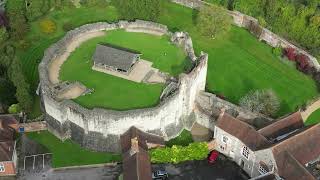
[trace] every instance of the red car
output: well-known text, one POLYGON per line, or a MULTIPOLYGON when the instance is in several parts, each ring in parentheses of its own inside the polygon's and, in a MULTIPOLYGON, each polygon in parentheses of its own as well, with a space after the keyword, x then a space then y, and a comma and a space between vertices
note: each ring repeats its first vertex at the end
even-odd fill
POLYGON ((208 162, 211 164, 215 163, 215 162, 217 159, 219 155, 219 152, 215 150, 211 151, 211 152, 208 158, 208 162))

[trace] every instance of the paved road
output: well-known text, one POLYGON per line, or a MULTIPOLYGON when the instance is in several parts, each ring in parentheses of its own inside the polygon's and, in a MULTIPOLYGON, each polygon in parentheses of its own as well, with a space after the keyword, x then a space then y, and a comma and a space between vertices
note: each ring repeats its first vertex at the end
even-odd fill
POLYGON ((162 169, 166 170, 169 174, 169 180, 243 180, 248 179, 245 174, 243 174, 242 170, 234 163, 228 160, 219 160, 216 164, 212 165, 208 164, 206 160, 202 161, 196 161, 188 162, 176 165, 167 164, 157 165, 153 165, 153 169, 156 170, 162 169))
POLYGON ((121 167, 119 166, 112 167, 114 166, 110 167, 105 167, 91 168, 79 169, 65 170, 53 171, 52 169, 43 172, 25 173, 17 179, 20 180, 115 180, 119 175, 121 171, 121 167))

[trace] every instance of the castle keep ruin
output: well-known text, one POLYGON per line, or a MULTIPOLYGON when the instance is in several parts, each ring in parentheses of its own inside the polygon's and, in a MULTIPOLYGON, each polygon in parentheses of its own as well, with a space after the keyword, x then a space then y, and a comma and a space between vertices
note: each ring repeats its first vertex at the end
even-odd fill
MULTIPOLYGON (((84 147, 99 151, 120 152, 120 135, 126 132, 130 127, 134 126, 146 132, 162 136, 167 140, 178 136, 183 129, 190 129, 197 118, 194 117, 194 111, 196 106, 195 101, 200 91, 204 91, 206 80, 208 55, 202 52, 198 58, 194 53, 191 38, 185 33, 172 33, 168 31, 167 27, 156 23, 137 20, 133 22, 119 21, 121 22, 111 24, 103 22, 85 25, 69 32, 59 41, 46 50, 43 59, 39 66, 40 82, 40 93, 47 123, 49 131, 61 139, 71 139, 84 147), (166 34, 170 36, 173 43, 177 44, 183 47, 190 59, 194 62, 195 66, 191 72, 187 74, 180 74, 178 81, 168 85, 161 97, 161 102, 155 107, 124 111, 118 111, 105 109, 95 108, 91 110, 83 107, 73 101, 68 99, 58 98, 59 93, 58 88, 60 83, 51 78, 52 71, 51 67, 58 61, 60 66, 70 53, 70 45, 73 45, 71 49, 74 49, 82 43, 74 43, 84 37, 95 37, 103 33, 100 32, 117 29, 124 29, 130 32, 140 32, 161 35, 166 34)), ((75 83, 64 83, 67 88, 75 83)), ((53 70, 59 72, 59 65, 53 70)), ((204 122, 199 124, 210 124, 204 122)))

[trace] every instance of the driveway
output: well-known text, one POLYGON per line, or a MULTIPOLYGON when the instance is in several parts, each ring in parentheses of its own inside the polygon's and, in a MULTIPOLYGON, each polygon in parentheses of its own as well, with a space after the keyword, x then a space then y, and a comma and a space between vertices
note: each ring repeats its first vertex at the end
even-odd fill
POLYGON ((224 159, 226 160, 219 160, 214 164, 208 164, 206 160, 200 161, 192 161, 175 165, 169 164, 153 165, 153 170, 161 170, 159 169, 166 170, 169 174, 169 180, 243 180, 248 179, 247 174, 243 173, 239 166, 237 166, 234 162, 224 159))

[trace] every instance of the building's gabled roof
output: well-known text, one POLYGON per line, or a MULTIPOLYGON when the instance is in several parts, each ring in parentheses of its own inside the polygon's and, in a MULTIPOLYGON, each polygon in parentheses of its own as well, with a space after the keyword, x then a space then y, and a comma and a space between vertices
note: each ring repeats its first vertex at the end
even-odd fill
POLYGON ((281 178, 291 180, 315 180, 315 177, 312 175, 310 173, 304 166, 304 165, 297 161, 292 154, 287 151, 284 151, 280 153, 275 157, 278 169, 277 172, 281 178))
MULTIPOLYGON (((320 123, 310 128, 308 128, 304 131, 289 138, 277 144, 272 147, 272 151, 278 167, 279 175, 282 176, 288 175, 294 173, 303 172, 308 171, 304 167, 304 165, 316 159, 320 156, 320 123), (294 158, 300 165, 294 167, 298 168, 299 167, 305 169, 303 170, 291 168, 291 169, 287 167, 289 163, 293 163, 292 159, 287 160, 288 157, 294 158), (284 152, 289 153, 290 156, 283 154, 284 152), (282 163, 288 161, 286 164, 282 163)), ((293 166, 293 164, 289 166, 293 166)))
POLYGON ((132 127, 120 137, 122 151, 123 161, 123 167, 124 171, 123 172, 124 180, 151 180, 151 164, 148 152, 148 143, 164 145, 164 140, 162 137, 143 132, 135 127, 132 127))
POLYGON ((14 135, 18 128, 18 122, 13 116, 7 115, 0 115, 0 142, 13 141, 14 139, 14 135))
POLYGON ((277 137, 293 131, 297 129, 303 128, 304 126, 303 120, 300 112, 297 112, 290 115, 271 124, 259 130, 258 132, 268 139, 273 139, 277 137))
POLYGON ((127 49, 119 47, 114 46, 109 44, 98 44, 96 48, 95 52, 93 56, 93 61, 97 64, 101 64, 105 65, 124 70, 128 71, 131 67, 135 60, 141 53, 137 52, 127 49))
POLYGON ((226 132, 234 136, 244 143, 247 146, 253 151, 261 149, 270 145, 270 143, 266 138, 256 131, 256 129, 248 124, 231 116, 224 112, 219 116, 216 126, 222 129, 226 132))
POLYGON ((151 143, 155 144, 164 145, 165 143, 163 138, 159 136, 154 135, 149 133, 144 132, 133 126, 134 127, 132 127, 120 137, 122 152, 124 153, 131 149, 131 139, 133 138, 137 138, 140 147, 141 147, 146 150, 148 149, 147 144, 147 143, 151 143))
POLYGON ((7 161, 11 161, 12 159, 14 148, 14 141, 9 141, 5 142, 0 142, 0 162, 7 161))
POLYGON ((132 155, 128 152, 123 155, 123 179, 126 180, 151 180, 152 178, 152 174, 151 176, 152 171, 151 166, 150 159, 147 151, 140 147, 139 148, 139 152, 136 153, 132 155))

